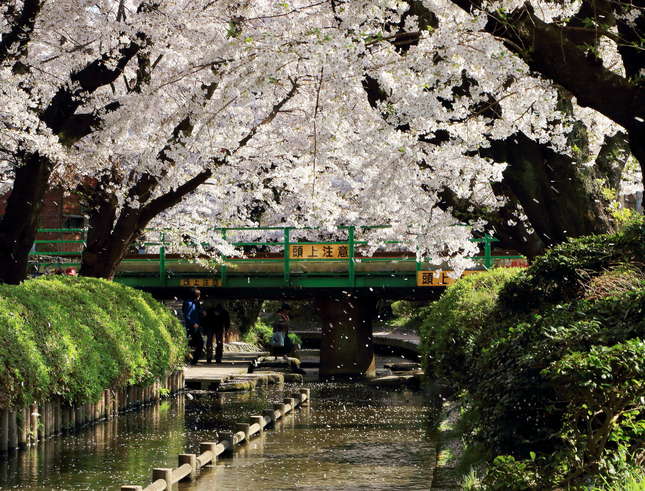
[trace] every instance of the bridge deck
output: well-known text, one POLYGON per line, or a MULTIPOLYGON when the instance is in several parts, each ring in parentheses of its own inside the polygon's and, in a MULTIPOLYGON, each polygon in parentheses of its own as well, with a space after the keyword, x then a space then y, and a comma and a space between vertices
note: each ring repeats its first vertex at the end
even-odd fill
MULTIPOLYGON (((290 227, 261 227, 238 229, 214 229, 224 240, 233 233, 244 232, 282 234, 282 240, 232 243, 247 255, 243 258, 229 257, 219 261, 204 257, 191 260, 167 252, 163 231, 159 241, 140 244, 148 253, 127 256, 119 265, 116 280, 133 287, 152 289, 191 287, 216 288, 233 290, 254 289, 301 289, 305 288, 354 289, 384 288, 409 290, 418 287, 445 287, 454 280, 446 265, 429 262, 418 262, 415 254, 402 250, 399 241, 387 241, 385 249, 370 257, 361 252, 367 243, 354 238, 355 231, 384 227, 339 227, 339 233, 348 235, 346 241, 294 242, 289 239, 297 231, 290 227)), ((40 229, 47 238, 36 240, 35 250, 31 252, 34 274, 51 273, 61 268, 79 265, 79 257, 82 253, 86 231, 82 229, 40 229), (50 238, 55 233, 62 233, 62 239, 50 238)), ((473 258, 479 265, 478 270, 499 266, 508 266, 509 261, 524 259, 520 256, 492 256, 491 245, 496 239, 486 235, 483 239, 471 239, 484 245, 484 255, 473 258)))
MULTIPOLYGON (((198 274, 204 273, 214 275, 221 274, 223 265, 227 270, 227 274, 269 274, 282 275, 284 271, 284 257, 277 256, 271 257, 262 257, 238 259, 232 258, 226 259, 224 263, 206 259, 190 260, 170 256, 165 258, 165 271, 175 275, 198 274)), ((377 255, 369 258, 356 258, 354 262, 354 271, 359 272, 416 272, 416 259, 412 256, 393 257, 377 255)), ((291 261, 289 270, 291 274, 329 273, 341 273, 348 274, 350 267, 346 258, 342 260, 321 260, 291 261)), ((137 255, 128 257, 119 265, 118 270, 120 274, 154 274, 159 272, 160 260, 159 255, 137 255)))

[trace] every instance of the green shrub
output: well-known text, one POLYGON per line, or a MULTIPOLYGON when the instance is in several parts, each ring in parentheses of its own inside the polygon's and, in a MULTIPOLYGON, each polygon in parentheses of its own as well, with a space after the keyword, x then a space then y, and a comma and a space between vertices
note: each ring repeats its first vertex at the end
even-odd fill
POLYGON ((642 458, 645 433, 645 352, 642 345, 645 334, 645 294, 641 264, 645 232, 641 222, 626 228, 623 233, 579 239, 556 247, 527 270, 505 285, 500 293, 498 305, 488 319, 495 328, 488 339, 480 338, 480 344, 472 362, 472 373, 476 374, 468 388, 469 400, 476 417, 475 437, 488 445, 492 455, 509 455, 525 463, 532 451, 539 456, 541 486, 576 485, 592 476, 615 474, 619 468, 632 466, 635 459, 642 458))
POLYGON ((476 276, 458 281, 430 308, 422 329, 424 347, 434 376, 441 376, 452 386, 460 390, 468 409, 467 435, 472 445, 487 448, 488 470, 483 480, 489 489, 542 489, 583 485, 600 480, 615 482, 645 459, 645 273, 645 223, 642 218, 615 234, 580 238, 553 248, 526 270, 510 278, 476 276))
POLYGON ((273 333, 273 329, 267 323, 260 319, 258 319, 252 327, 247 332, 242 339, 244 342, 258 346, 268 347, 270 343, 273 333))
POLYGON ((506 491, 510 490, 519 491, 538 489, 540 480, 535 465, 532 461, 518 461, 513 456, 507 455, 499 455, 492 462, 483 481, 485 489, 492 491, 506 491))
MULTIPOLYGON (((270 346, 271 339, 273 334, 273 329, 264 321, 259 318, 244 336, 242 340, 248 343, 266 348, 270 346)), ((298 344, 302 345, 302 340, 296 333, 289 333, 289 337, 294 345, 298 344)))
POLYGON ((604 470, 611 474, 615 473, 614 455, 627 455, 642 451, 645 440, 645 405, 641 402, 645 394, 645 341, 636 338, 611 346, 593 346, 587 351, 569 353, 542 372, 554 384, 556 396, 567 403, 560 435, 568 449, 568 453, 581 458, 571 459, 569 476, 579 476, 591 471, 604 470))
POLYGON ((478 339, 484 330, 488 329, 487 318, 494 308, 498 293, 503 286, 520 271, 516 268, 500 268, 464 277, 449 287, 439 300, 423 310, 423 316, 419 330, 422 341, 423 356, 426 371, 457 390, 463 388, 471 377, 471 371, 478 339))
POLYGON ((574 300, 582 297, 591 279, 623 265, 630 267, 641 267, 645 257, 645 222, 642 218, 616 234, 589 236, 571 240, 552 249, 538 259, 526 270, 500 292, 500 307, 503 314, 536 312, 547 306, 574 300))
POLYGON ((404 300, 398 300, 391 303, 392 312, 395 316, 400 317, 411 317, 416 314, 417 310, 417 303, 412 301, 404 300))
MULTIPOLYGON (((599 346, 612 346, 633 338, 642 337, 645 330, 645 291, 594 301, 581 301, 574 304, 561 304, 540 314, 535 314, 511 326, 480 351, 473 363, 473 378, 468 388, 475 409, 479 415, 479 435, 495 453, 525 456, 531 451, 553 452, 562 442, 562 434, 566 408, 574 396, 573 392, 563 392, 562 380, 553 378, 555 373, 546 369, 573 353, 592 353, 599 346)), ((590 387, 585 382, 581 388, 591 398, 590 387)), ((645 374, 641 371, 641 379, 645 374)))
POLYGON ((398 328, 403 328, 413 330, 419 330, 426 314, 426 302, 400 300, 392 302, 391 307, 393 318, 389 323, 398 328))
POLYGON ((592 483, 584 487, 584 491, 641 491, 645 490, 645 468, 641 465, 639 466, 634 466, 595 478, 592 483))
POLYGON ((302 340, 299 335, 298 335, 295 333, 289 333, 288 336, 291 341, 293 345, 298 345, 302 346, 302 340))
POLYGON ((111 282, 98 279, 52 276, 27 281, 17 286, 0 284, 0 407, 22 407, 32 402, 45 400, 57 395, 72 403, 94 402, 103 390, 151 381, 182 365, 187 350, 184 329, 172 313, 146 293, 111 282))

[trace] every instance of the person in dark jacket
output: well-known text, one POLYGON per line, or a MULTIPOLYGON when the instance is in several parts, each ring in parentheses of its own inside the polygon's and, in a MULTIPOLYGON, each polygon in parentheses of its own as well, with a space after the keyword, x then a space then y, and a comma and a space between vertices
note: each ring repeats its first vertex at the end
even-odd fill
POLYGON ((226 309, 220 303, 212 307, 208 308, 204 325, 204 329, 207 340, 206 343, 206 351, 207 363, 211 363, 213 355, 213 343, 214 337, 216 342, 215 360, 218 365, 222 362, 224 339, 225 332, 230 328, 230 316, 226 309))
POLYGON ((282 333, 283 342, 282 349, 274 350, 274 353, 281 352, 279 353, 286 357, 293 351, 293 344, 289 336, 290 310, 291 312, 290 306, 284 302, 275 315, 273 323, 272 322, 274 333, 278 332, 282 333))
POLYGON ((192 349, 192 355, 191 364, 196 365, 203 352, 204 343, 201 330, 202 324, 202 306, 200 298, 201 294, 200 290, 194 288, 191 298, 185 301, 182 306, 183 317, 187 335, 189 341, 189 345, 192 349))

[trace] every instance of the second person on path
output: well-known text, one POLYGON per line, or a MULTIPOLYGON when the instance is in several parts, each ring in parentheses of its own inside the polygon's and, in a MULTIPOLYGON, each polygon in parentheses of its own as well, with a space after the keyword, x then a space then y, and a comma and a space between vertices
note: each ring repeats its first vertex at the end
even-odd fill
POLYGON ((224 339, 225 332, 230 328, 230 316, 226 309, 220 303, 207 310, 206 318, 204 326, 207 339, 206 344, 206 359, 207 363, 211 363, 213 355, 213 341, 215 340, 216 344, 215 355, 215 360, 217 364, 222 363, 224 339))
POLYGON ((201 331, 202 323, 202 311, 201 292, 197 289, 191 290, 191 297, 183 303, 182 308, 183 318, 187 336, 189 341, 189 345, 192 349, 191 365, 196 365, 203 352, 203 340, 201 331))

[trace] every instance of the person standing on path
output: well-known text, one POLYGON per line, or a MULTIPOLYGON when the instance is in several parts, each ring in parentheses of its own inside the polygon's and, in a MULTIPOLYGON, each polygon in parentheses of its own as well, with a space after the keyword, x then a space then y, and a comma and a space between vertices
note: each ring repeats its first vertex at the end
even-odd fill
POLYGON ((273 325, 274 332, 282 331, 284 342, 284 347, 282 351, 284 356, 288 356, 291 352, 293 348, 293 343, 289 337, 290 307, 288 304, 284 303, 276 313, 273 325))
POLYGON ((222 363, 224 339, 225 332, 230 329, 230 316, 228 312, 220 303, 208 309, 206 316, 206 322, 204 323, 206 338, 207 336, 206 347, 206 355, 207 363, 211 363, 213 355, 213 337, 216 342, 215 361, 218 364, 222 363))
POLYGON ((193 350, 192 355, 191 364, 196 365, 203 352, 204 344, 201 331, 202 317, 201 292, 197 289, 193 289, 191 298, 185 301, 182 306, 182 310, 187 336, 189 341, 189 345, 193 350))

